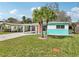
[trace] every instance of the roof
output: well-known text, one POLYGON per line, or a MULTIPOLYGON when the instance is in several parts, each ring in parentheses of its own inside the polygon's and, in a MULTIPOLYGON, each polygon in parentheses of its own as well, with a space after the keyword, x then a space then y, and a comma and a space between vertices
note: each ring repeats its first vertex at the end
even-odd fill
POLYGON ((50 23, 70 23, 68 22, 47 22, 50 23))
POLYGON ((52 25, 52 24, 56 25, 57 24, 61 24, 61 25, 65 24, 69 24, 69 22, 48 22, 48 24, 52 25))
POLYGON ((30 26, 35 25, 35 26, 39 24, 35 23, 29 24, 21 24, 9 23, 5 23, 8 25, 19 26, 26 26, 24 25, 30 26))
POLYGON ((0 22, 4 22, 5 21, 1 21, 0 19, 0 22))

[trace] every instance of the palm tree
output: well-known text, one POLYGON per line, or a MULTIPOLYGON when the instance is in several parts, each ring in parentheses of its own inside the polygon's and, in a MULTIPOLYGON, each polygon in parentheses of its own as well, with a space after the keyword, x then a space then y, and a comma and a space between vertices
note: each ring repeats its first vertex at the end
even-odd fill
POLYGON ((41 10, 43 11, 43 15, 42 15, 44 23, 45 21, 46 23, 46 34, 47 32, 47 28, 48 22, 52 20, 53 18, 53 21, 56 17, 56 16, 55 12, 51 9, 47 7, 42 7, 41 10))
MULTIPOLYGON (((37 9, 34 9, 33 12, 32 17, 33 15, 33 22, 36 22, 34 23, 38 22, 40 24, 41 30, 43 25, 42 23, 43 23, 42 19, 42 15, 43 15, 41 10, 37 9)), ((41 35, 43 38, 43 32, 42 30, 42 35, 41 35)))
POLYGON ((25 23, 26 23, 26 16, 22 16, 22 22, 25 23))
MULTIPOLYGON (((57 18, 56 17, 56 16, 53 10, 52 10, 47 7, 42 7, 39 9, 35 9, 33 12, 33 18, 34 22, 40 21, 39 22, 42 28, 42 37, 44 37, 43 32, 43 21, 46 22, 46 28, 47 28, 48 22, 49 20, 57 18)), ((47 30, 48 29, 46 29, 46 30, 47 30)), ((47 34, 47 31, 46 32, 47 34)))
POLYGON ((33 16, 33 21, 34 23, 38 22, 38 18, 39 20, 38 15, 38 9, 34 9, 33 11, 32 18, 33 16))

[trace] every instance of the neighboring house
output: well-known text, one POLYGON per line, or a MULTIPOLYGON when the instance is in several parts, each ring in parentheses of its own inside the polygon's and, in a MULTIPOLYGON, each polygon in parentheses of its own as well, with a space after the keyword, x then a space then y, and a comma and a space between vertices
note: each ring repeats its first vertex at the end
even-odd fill
POLYGON ((48 22, 47 31, 47 35, 69 35, 69 22, 48 22))

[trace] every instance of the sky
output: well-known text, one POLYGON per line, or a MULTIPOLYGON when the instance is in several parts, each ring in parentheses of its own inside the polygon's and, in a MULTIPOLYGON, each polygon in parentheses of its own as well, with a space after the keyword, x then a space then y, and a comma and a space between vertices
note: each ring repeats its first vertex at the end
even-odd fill
MULTIPOLYGON (((39 7, 44 6, 49 2, 0 2, 0 20, 5 19, 7 19, 9 17, 13 17, 19 19, 17 20, 21 20, 22 16, 24 16, 32 18, 32 11, 36 8, 41 8, 39 7)), ((75 22, 79 20, 79 3, 77 2, 60 2, 57 4, 59 4, 59 8, 60 12, 61 10, 66 12, 67 15, 71 16, 73 22, 75 22)))

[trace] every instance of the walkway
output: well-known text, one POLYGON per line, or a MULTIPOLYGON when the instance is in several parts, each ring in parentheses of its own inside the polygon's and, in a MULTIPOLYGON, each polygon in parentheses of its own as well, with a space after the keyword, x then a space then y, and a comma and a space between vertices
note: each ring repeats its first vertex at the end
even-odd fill
POLYGON ((6 40, 14 38, 19 37, 26 35, 34 35, 36 34, 26 33, 12 33, 10 34, 6 34, 0 35, 0 41, 6 40))

